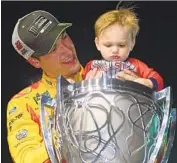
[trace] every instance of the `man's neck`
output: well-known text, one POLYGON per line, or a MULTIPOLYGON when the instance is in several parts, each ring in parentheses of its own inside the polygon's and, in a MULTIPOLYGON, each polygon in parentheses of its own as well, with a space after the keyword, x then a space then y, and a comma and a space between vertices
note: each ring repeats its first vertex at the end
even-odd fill
POLYGON ((66 75, 63 77, 67 79, 70 78, 74 78, 74 76, 78 73, 72 73, 74 74, 66 75))
MULTIPOLYGON (((61 75, 66 79, 74 79, 74 78, 77 74, 77 73, 81 71, 81 67, 78 69, 79 70, 74 73, 69 75, 61 75)), ((44 72, 46 76, 52 79, 56 79, 59 75, 58 76, 54 76, 45 72, 44 72)))
POLYGON ((75 82, 75 78, 78 73, 81 72, 81 68, 82 69, 80 65, 80 68, 78 69, 79 70, 74 73, 69 75, 65 75, 64 78, 66 79, 71 83, 75 82))

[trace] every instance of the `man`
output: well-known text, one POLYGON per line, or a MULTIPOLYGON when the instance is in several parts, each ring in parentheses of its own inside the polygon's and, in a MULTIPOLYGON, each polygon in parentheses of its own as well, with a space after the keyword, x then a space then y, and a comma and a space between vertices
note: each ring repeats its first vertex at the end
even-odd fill
MULTIPOLYGON (((77 57, 75 48, 72 41, 65 31, 69 27, 73 24, 69 23, 61 23, 52 15, 45 11, 39 10, 28 14, 23 17, 19 19, 14 29, 12 37, 12 43, 16 51, 23 57, 33 66, 36 68, 41 68, 43 71, 42 79, 26 88, 17 94, 9 101, 8 105, 7 114, 7 118, 8 140, 9 148, 12 158, 15 163, 46 163, 50 162, 48 154, 46 150, 45 144, 42 137, 39 115, 40 110, 39 106, 40 100, 40 95, 45 94, 53 98, 54 98, 56 94, 56 77, 60 75, 64 76, 69 82, 79 81, 82 79, 81 76, 83 69, 79 62, 77 57)), ((51 115, 50 109, 46 109, 46 118, 51 115)))

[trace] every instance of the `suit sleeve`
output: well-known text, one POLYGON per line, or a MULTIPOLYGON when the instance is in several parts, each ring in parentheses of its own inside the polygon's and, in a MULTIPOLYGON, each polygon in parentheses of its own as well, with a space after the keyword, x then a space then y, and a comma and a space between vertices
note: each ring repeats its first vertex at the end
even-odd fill
POLYGON ((91 69, 91 66, 93 61, 91 61, 87 63, 82 74, 82 78, 85 79, 87 74, 91 69))
POLYGON ((22 102, 26 100, 23 99, 18 98, 20 99, 13 99, 8 103, 7 110, 7 129, 8 133, 7 138, 11 155, 12 158, 15 163, 43 163, 48 162, 49 158, 41 135, 40 136, 39 125, 31 119, 31 115, 30 114, 26 109, 26 104, 22 102))
POLYGON ((149 67, 143 62, 137 59, 131 58, 129 61, 136 66, 136 71, 142 78, 146 78, 151 80, 153 84, 155 90, 158 91, 162 90, 164 87, 164 83, 163 79, 159 74, 159 73, 154 70, 155 69, 149 67))

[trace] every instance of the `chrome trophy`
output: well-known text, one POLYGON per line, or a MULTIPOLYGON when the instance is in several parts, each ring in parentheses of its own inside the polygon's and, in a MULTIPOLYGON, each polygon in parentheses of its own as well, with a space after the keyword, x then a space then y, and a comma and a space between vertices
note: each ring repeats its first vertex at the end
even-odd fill
POLYGON ((109 63, 103 76, 98 79, 91 79, 72 84, 68 82, 61 76, 58 77, 57 82, 57 94, 56 99, 52 100, 50 97, 42 95, 41 100, 41 106, 40 119, 45 145, 52 163, 136 163, 166 163, 168 160, 174 139, 176 124, 176 109, 172 107, 171 87, 167 87, 161 91, 157 92, 140 84, 129 81, 123 81, 115 78, 115 72, 123 70, 122 69, 116 70, 112 63, 109 63), (53 112, 52 117, 49 117, 46 121, 45 112, 45 108, 46 106, 51 108, 53 112))

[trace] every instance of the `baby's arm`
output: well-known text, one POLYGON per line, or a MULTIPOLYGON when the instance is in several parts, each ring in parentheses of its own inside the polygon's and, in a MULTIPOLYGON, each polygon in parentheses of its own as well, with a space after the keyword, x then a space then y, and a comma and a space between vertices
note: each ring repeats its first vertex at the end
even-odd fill
POLYGON ((129 61, 136 66, 136 69, 137 75, 138 73, 141 79, 136 79, 136 82, 142 82, 142 84, 145 83, 145 85, 151 87, 151 83, 152 84, 152 88, 157 91, 158 91, 162 90, 164 86, 164 82, 162 77, 160 76, 158 72, 157 72, 152 68, 148 67, 145 63, 137 59, 132 58, 131 57, 129 61))

